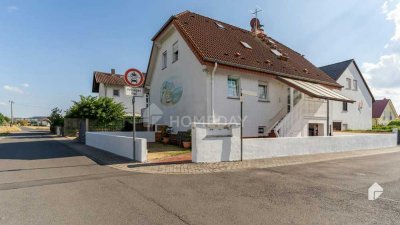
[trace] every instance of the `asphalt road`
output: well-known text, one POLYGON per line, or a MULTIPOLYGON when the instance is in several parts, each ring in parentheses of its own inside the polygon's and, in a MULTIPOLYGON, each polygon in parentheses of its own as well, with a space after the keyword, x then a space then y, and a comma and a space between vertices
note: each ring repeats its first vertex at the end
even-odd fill
POLYGON ((233 172, 198 175, 158 175, 123 172, 104 166, 99 165, 43 133, 30 131, 24 132, 0 139, 0 224, 82 224, 86 225, 95 224, 153 224, 326 224, 400 224, 400 153, 395 153, 301 165, 261 169, 251 169, 233 172), (373 182, 377 182, 385 189, 380 199, 368 202, 367 189, 373 182))

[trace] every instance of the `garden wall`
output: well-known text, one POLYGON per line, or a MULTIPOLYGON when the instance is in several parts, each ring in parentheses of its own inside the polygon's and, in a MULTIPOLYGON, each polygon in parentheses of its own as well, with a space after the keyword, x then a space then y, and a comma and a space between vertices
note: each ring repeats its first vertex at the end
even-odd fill
POLYGON ((141 162, 145 162, 147 159, 147 143, 146 139, 142 138, 136 138, 136 148, 135 157, 133 157, 133 137, 123 136, 117 135, 104 132, 86 132, 86 145, 110 152, 117 155, 121 156, 141 162))

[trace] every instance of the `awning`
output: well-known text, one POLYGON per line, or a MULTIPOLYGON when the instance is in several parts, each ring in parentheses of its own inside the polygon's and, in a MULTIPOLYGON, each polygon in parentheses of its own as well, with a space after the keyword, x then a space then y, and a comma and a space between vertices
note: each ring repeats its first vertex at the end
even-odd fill
POLYGON ((355 101, 348 98, 340 94, 339 94, 328 88, 319 84, 302 81, 286 78, 281 77, 277 77, 278 80, 299 91, 312 97, 323 99, 332 100, 337 101, 354 103, 355 101))

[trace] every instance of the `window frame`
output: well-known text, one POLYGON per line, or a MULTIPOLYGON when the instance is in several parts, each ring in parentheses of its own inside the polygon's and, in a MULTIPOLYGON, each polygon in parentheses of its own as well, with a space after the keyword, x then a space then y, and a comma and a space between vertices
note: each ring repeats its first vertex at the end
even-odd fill
POLYGON ((346 102, 342 102, 342 111, 344 112, 348 112, 348 103, 346 102))
POLYGON ((172 46, 172 63, 174 63, 179 60, 179 48, 178 41, 176 41, 172 46), (176 46, 176 50, 175 48, 176 46), (175 57, 176 55, 176 59, 175 57))
POLYGON ((257 93, 258 101, 263 102, 269 102, 269 86, 268 82, 259 82, 258 85, 257 93), (265 87, 264 92, 265 92, 264 95, 265 93, 265 98, 261 98, 260 95, 260 86, 261 86, 265 87))
POLYGON ((120 97, 120 90, 118 89, 113 89, 113 97, 120 97), (116 92, 116 90, 118 94, 117 95, 115 94, 116 92))
POLYGON ((346 83, 347 87, 346 88, 347 90, 351 90, 352 86, 352 82, 351 78, 346 78, 346 83))
POLYGON ((163 71, 166 67, 167 69, 168 59, 167 54, 167 50, 165 50, 162 54, 162 69, 163 71))
POLYGON ((358 90, 358 81, 357 80, 353 80, 353 90, 356 91, 358 90))
POLYGON ((227 81, 227 97, 233 99, 239 99, 240 97, 240 79, 236 77, 228 76, 227 81), (230 95, 230 82, 228 81, 232 80, 236 81, 236 94, 238 95, 234 96, 230 95))

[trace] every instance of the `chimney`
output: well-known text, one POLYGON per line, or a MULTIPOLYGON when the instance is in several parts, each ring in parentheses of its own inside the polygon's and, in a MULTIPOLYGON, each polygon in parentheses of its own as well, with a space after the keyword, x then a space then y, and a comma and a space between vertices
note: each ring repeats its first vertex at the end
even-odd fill
POLYGON ((262 37, 263 36, 265 35, 264 30, 262 27, 264 26, 262 25, 261 25, 259 20, 257 19, 259 18, 252 18, 250 22, 251 30, 256 36, 259 36, 260 33, 262 37))
POLYGON ((111 69, 111 75, 115 75, 115 69, 111 69))

